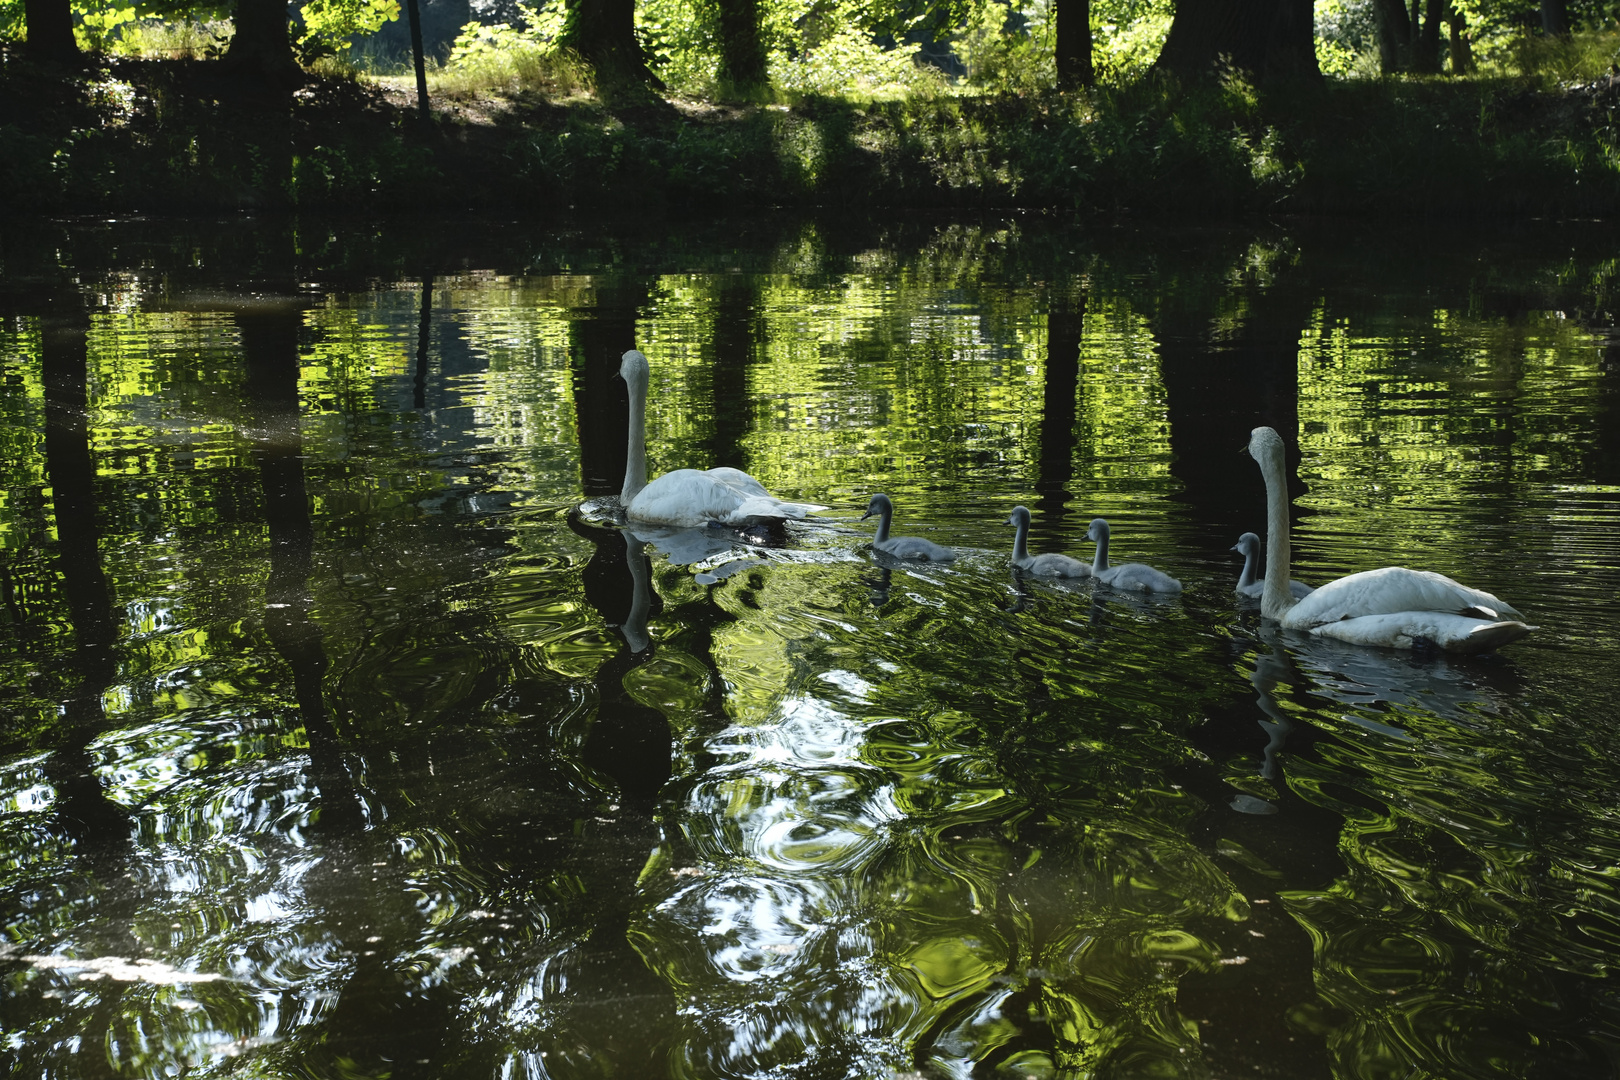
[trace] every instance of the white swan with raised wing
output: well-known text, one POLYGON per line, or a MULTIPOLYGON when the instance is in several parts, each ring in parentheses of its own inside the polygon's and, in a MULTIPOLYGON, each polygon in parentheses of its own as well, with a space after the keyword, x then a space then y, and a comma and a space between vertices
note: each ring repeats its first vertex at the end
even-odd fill
POLYGON ((1288 628, 1355 644, 1401 648, 1433 645, 1452 652, 1479 653, 1491 651, 1531 632, 1522 614, 1491 594, 1467 587, 1441 574, 1393 566, 1356 573, 1326 583, 1297 601, 1288 589, 1291 553, 1284 445, 1276 431, 1268 427, 1254 428, 1247 450, 1261 468, 1267 491, 1268 528, 1266 573, 1261 598, 1261 614, 1288 628))

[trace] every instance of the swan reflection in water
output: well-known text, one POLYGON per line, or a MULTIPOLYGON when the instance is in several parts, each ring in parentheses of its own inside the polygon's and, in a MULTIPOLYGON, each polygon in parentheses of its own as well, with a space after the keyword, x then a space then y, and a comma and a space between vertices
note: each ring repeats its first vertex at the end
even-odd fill
MULTIPOLYGON (((1259 641, 1266 649, 1257 653, 1249 680, 1258 693, 1256 702, 1263 715, 1257 722, 1267 735, 1258 776, 1276 784, 1283 778, 1278 756, 1296 725, 1281 701, 1281 687, 1290 687, 1332 704, 1317 711, 1337 713, 1336 718, 1395 741, 1412 742, 1415 737, 1399 723, 1403 713, 1426 714, 1465 728, 1479 727, 1482 716, 1499 712, 1503 696, 1512 694, 1520 679, 1511 667, 1479 660, 1457 661, 1442 653, 1430 656, 1379 650, 1287 632, 1271 624, 1260 631, 1259 641)), ((1267 814, 1278 812, 1274 803, 1241 793, 1230 805, 1244 813, 1267 814)))
POLYGON ((630 532, 594 526, 571 514, 568 526, 596 547, 581 576, 587 600, 622 638, 622 647, 599 667, 593 679, 598 704, 579 755, 593 781, 609 789, 612 803, 572 823, 589 841, 575 850, 565 875, 582 887, 589 912, 586 932, 554 952, 536 957, 530 992, 545 1002, 545 1011, 567 1020, 546 1025, 569 1045, 552 1044, 543 1035, 515 1056, 526 1059, 519 1071, 553 1068, 588 1040, 592 1059, 613 1061, 629 1075, 663 1075, 663 1064, 676 1040, 676 1003, 669 983, 650 970, 632 943, 631 929, 646 901, 637 882, 665 839, 654 815, 672 771, 673 737, 670 722, 661 711, 638 702, 626 686, 630 674, 653 659, 656 651, 648 623, 663 607, 651 584, 651 564, 643 542, 630 532))

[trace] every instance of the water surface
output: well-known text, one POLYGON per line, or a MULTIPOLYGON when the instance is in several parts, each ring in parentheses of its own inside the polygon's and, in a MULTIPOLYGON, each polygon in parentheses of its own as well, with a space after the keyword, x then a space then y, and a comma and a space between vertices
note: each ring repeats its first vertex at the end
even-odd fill
POLYGON ((1620 734, 1620 422, 1612 311, 1615 238, 1589 228, 1492 234, 1099 229, 1031 219, 861 227, 795 222, 530 230, 483 224, 343 230, 265 223, 42 226, 13 236, 0 267, 0 1060, 20 1076, 484 1077, 1612 1077, 1620 1065, 1620 734), (1264 488, 1242 445, 1259 422, 1282 430, 1297 471, 1294 576, 1313 582, 1391 562, 1438 570, 1503 596, 1540 627, 1499 656, 1465 659, 1354 649, 1280 632, 1234 595, 1237 535, 1264 529, 1264 488), (632 345, 652 358, 651 471, 736 464, 780 495, 830 507, 777 544, 648 542, 579 507, 615 493, 624 469, 625 399, 611 372, 632 345), (1112 521, 1115 560, 1147 561, 1185 582, 1181 596, 1157 600, 1012 576, 1008 511, 1031 507, 1033 547, 1089 558, 1088 520, 1112 521), (860 510, 880 490, 898 504, 897 528, 961 550, 949 566, 901 566, 874 558, 860 510))

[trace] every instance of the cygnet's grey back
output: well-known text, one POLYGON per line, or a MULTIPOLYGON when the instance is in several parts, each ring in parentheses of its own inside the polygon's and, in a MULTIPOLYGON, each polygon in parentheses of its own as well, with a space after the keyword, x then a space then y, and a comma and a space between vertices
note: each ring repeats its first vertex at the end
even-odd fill
POLYGON ((1027 553, 1027 539, 1031 518, 1030 512, 1023 506, 1016 506, 1005 523, 1016 527, 1012 564, 1018 572, 1039 576, 1070 578, 1090 577, 1092 568, 1085 563, 1065 555, 1053 553, 1032 556, 1027 553))
POLYGON ((1099 582, 1117 589, 1159 593, 1180 593, 1183 587, 1178 580, 1146 564, 1132 563, 1109 565, 1108 553, 1111 536, 1109 522, 1099 517, 1090 522, 1087 537, 1099 545, 1093 567, 1093 575, 1099 582))
POLYGON ((892 501, 886 494, 879 493, 873 495, 868 507, 860 520, 876 515, 880 518, 878 530, 872 544, 874 549, 895 558, 923 561, 949 562, 957 557, 955 552, 925 539, 913 537, 888 537, 894 507, 892 501))
POLYGON ((881 542, 874 542, 873 548, 886 554, 903 559, 934 561, 949 561, 956 558, 956 553, 952 550, 922 538, 914 537, 893 537, 881 542))
POLYGON ((1182 585, 1178 580, 1148 565, 1139 563, 1129 563, 1112 567, 1099 576, 1100 580, 1114 588, 1157 593, 1178 593, 1182 591, 1182 585))
POLYGON ((1059 553, 1048 553, 1029 557, 1026 562, 1018 565, 1018 569, 1022 572, 1039 576, 1070 578, 1085 578, 1091 576, 1091 568, 1089 564, 1059 553))

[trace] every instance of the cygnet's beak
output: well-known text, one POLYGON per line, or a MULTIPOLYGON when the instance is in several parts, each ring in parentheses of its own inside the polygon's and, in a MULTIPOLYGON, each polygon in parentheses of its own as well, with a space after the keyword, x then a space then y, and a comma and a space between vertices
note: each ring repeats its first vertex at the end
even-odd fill
POLYGON ((1229 551, 1241 554, 1242 552, 1238 545, 1235 544, 1229 548, 1229 551))
POLYGON ((869 507, 859 520, 863 521, 874 515, 877 512, 869 507))

